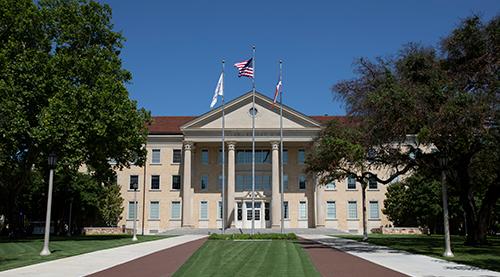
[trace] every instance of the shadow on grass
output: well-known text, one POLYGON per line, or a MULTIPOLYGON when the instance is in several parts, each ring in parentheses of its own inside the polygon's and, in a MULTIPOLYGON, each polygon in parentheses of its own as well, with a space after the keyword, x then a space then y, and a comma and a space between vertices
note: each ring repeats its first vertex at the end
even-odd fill
MULTIPOLYGON (((64 236, 51 236, 49 241, 82 241, 101 240, 99 241, 106 240, 111 240, 131 238, 131 235, 98 235, 86 236, 80 235, 78 236, 70 236, 72 237, 64 236)), ((30 236, 21 238, 17 238, 13 239, 5 236, 1 236, 0 239, 0 243, 24 242, 43 241, 44 237, 42 236, 30 236)))
MULTIPOLYGON (((436 235, 429 236, 425 235, 370 235, 368 242, 373 245, 377 245, 372 251, 358 244, 349 246, 349 240, 327 240, 334 245, 347 251, 361 252, 394 251, 405 253, 396 250, 402 250, 410 253, 426 255, 449 261, 465 264, 469 266, 457 265, 450 264, 450 269, 456 267, 466 270, 477 270, 477 267, 488 269, 496 271, 500 271, 500 237, 489 237, 489 245, 475 246, 470 246, 464 245, 464 238, 460 236, 452 236, 452 250, 456 257, 444 258, 442 254, 444 250, 444 240, 442 236, 436 235)), ((361 241, 361 236, 341 236, 342 238, 353 239, 357 241, 361 241)))

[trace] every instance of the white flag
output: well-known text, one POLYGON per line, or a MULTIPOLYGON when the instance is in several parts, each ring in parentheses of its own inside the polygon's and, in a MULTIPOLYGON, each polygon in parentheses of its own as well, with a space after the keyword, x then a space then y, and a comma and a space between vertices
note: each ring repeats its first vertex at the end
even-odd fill
POLYGON ((221 73, 220 77, 218 81, 210 107, 211 108, 213 108, 217 102, 218 95, 223 96, 224 85, 223 84, 223 74, 225 73, 221 73))

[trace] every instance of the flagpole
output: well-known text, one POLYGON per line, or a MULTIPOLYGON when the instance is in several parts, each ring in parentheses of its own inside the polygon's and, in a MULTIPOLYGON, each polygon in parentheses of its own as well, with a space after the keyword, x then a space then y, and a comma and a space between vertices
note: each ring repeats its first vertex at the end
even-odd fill
POLYGON ((252 82, 253 89, 252 90, 252 229, 251 233, 254 234, 255 232, 255 118, 256 114, 255 107, 255 76, 256 71, 255 52, 255 44, 252 48, 253 75, 252 82))
MULTIPOLYGON (((222 160, 222 167, 221 165, 222 171, 222 190, 221 194, 222 198, 222 234, 226 233, 225 232, 226 225, 225 224, 225 218, 226 214, 225 209, 225 129, 225 117, 224 104, 225 106, 224 97, 224 92, 222 95, 222 146, 221 144, 222 150, 222 157, 221 162, 222 160)), ((224 68, 225 62, 226 61, 222 60, 222 85, 224 82, 224 68)))
POLYGON ((283 177, 284 173, 283 166, 283 122, 282 93, 283 89, 281 88, 283 87, 282 80, 282 60, 280 60, 279 63, 279 81, 281 84, 279 93, 280 95, 280 159, 280 176, 281 198, 281 233, 284 233, 284 182, 283 177))

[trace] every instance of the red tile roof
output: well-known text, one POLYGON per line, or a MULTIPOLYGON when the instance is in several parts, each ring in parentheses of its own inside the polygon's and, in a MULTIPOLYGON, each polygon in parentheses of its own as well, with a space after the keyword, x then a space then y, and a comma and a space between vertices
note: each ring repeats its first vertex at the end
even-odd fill
POLYGON ((195 116, 152 116, 152 122, 147 126, 150 134, 182 134, 180 127, 186 123, 196 118, 195 116))
MULTIPOLYGON (((180 127, 186 123, 196 118, 196 116, 152 116, 152 122, 147 126, 150 134, 182 134, 180 127)), ((347 116, 309 116, 313 119, 317 121, 322 125, 326 125, 330 121, 335 119, 344 124, 347 120, 347 116)))

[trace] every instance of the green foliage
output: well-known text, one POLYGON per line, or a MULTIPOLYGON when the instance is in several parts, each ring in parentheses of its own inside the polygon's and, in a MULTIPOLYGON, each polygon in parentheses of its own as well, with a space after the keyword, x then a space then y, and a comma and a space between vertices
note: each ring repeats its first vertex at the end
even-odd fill
POLYGON ((365 148, 373 147, 377 152, 377 159, 393 165, 404 164, 404 160, 400 159, 401 153, 391 152, 386 146, 402 143, 408 134, 417 135, 416 147, 422 147, 414 154, 414 163, 420 169, 437 173, 440 169, 439 160, 442 156, 447 158, 446 174, 450 185, 455 187, 467 219, 468 231, 468 241, 472 243, 485 242, 487 230, 491 222, 493 209, 500 196, 500 164, 498 160, 500 149, 500 116, 498 89, 500 80, 498 70, 500 41, 500 17, 495 17, 488 22, 482 22, 478 16, 472 16, 461 22, 458 27, 442 40, 440 49, 413 44, 406 45, 396 56, 389 58, 379 58, 374 61, 360 59, 356 65, 357 78, 340 82, 335 85, 333 91, 340 99, 345 100, 349 115, 355 116, 365 135, 365 148))
POLYGON ((130 99, 125 84, 131 80, 131 73, 122 68, 120 53, 124 39, 121 33, 113 31, 110 7, 91 0, 48 0, 40 1, 22 0, 18 1, 0 0, 0 119, 0 189, 7 192, 0 195, 0 214, 6 214, 12 226, 19 224, 14 219, 19 211, 22 196, 33 183, 35 171, 47 172, 47 155, 54 151, 58 157, 57 175, 71 176, 75 174, 82 165, 86 165, 91 175, 100 182, 105 182, 114 175, 109 160, 116 160, 116 168, 129 167, 132 161, 141 166, 146 158, 145 144, 147 135, 145 124, 151 117, 147 111, 137 108, 137 103, 130 99))
MULTIPOLYGON (((441 205, 442 201, 441 183, 430 176, 426 176, 421 174, 416 174, 400 182, 388 186, 385 200, 383 213, 387 215, 390 221, 397 227, 427 227, 431 232, 436 233, 438 228, 442 227, 442 209, 441 205)), ((449 197, 449 212, 451 220, 461 218, 462 213, 459 207, 458 199, 450 190, 449 197)))
POLYGON ((297 240, 297 236, 293 233, 282 234, 280 233, 266 233, 260 234, 262 233, 252 234, 222 234, 212 233, 209 237, 210 240, 297 240))

